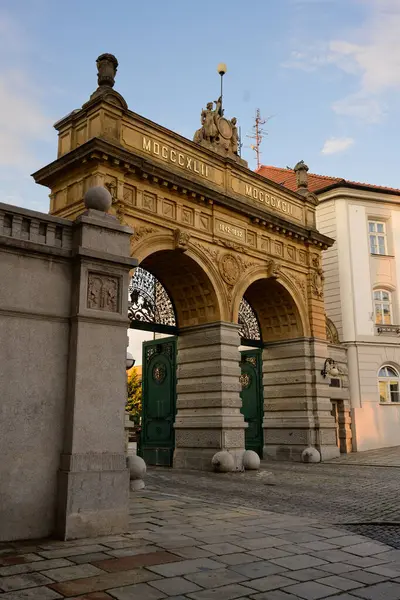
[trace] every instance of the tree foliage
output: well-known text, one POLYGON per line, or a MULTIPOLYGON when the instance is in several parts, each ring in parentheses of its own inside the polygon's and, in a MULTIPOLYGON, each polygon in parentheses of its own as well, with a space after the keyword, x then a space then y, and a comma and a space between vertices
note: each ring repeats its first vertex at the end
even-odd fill
POLYGON ((135 369, 133 369, 131 373, 128 377, 128 381, 127 385, 128 389, 128 397, 126 405, 126 410, 132 417, 133 422, 137 425, 140 423, 140 419, 142 411, 142 387, 141 382, 135 369))

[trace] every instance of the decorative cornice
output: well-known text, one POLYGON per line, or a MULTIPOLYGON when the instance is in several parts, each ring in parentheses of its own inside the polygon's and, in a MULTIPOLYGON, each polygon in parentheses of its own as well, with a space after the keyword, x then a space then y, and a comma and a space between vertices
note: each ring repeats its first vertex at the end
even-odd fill
POLYGON ((229 208, 248 217, 257 225, 271 228, 278 233, 292 237, 306 244, 313 244, 324 250, 333 244, 334 240, 314 230, 287 220, 281 217, 267 212, 231 196, 213 189, 206 185, 180 174, 175 173, 171 168, 167 169, 149 157, 145 158, 120 146, 100 138, 93 138, 77 148, 66 154, 33 174, 35 181, 40 184, 49 187, 59 178, 61 173, 89 160, 100 163, 106 161, 132 174, 146 178, 154 178, 156 173, 158 183, 166 187, 170 187, 178 191, 190 192, 192 200, 202 203, 215 203, 229 208))

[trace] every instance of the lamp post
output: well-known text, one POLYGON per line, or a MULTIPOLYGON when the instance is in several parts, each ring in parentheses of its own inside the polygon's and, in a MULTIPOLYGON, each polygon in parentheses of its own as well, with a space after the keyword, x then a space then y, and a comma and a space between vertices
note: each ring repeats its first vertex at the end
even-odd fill
POLYGON ((221 80, 221 90, 220 94, 221 100, 220 112, 220 116, 223 116, 222 104, 223 90, 223 77, 224 75, 227 71, 227 67, 225 63, 219 63, 217 67, 217 72, 219 73, 221 80))
POLYGON ((135 364, 135 360, 130 352, 127 352, 126 355, 126 369, 127 371, 131 369, 134 365, 135 364))
POLYGON ((327 358, 324 363, 324 367, 321 372, 321 374, 325 379, 327 375, 329 375, 334 378, 338 376, 339 375, 339 371, 334 360, 330 358, 327 358))

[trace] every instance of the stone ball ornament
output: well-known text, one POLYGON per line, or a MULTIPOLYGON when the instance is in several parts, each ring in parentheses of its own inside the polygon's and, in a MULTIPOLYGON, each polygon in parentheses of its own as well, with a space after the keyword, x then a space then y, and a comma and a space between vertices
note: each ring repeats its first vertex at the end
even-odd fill
POLYGON ((128 455, 128 463, 130 474, 130 487, 132 491, 137 491, 143 489, 145 486, 143 479, 146 473, 147 469, 146 463, 141 457, 133 453, 128 455))
POLYGON ((307 463, 317 463, 321 462, 321 456, 319 451, 315 448, 310 446, 305 449, 302 453, 302 462, 307 463))
POLYGON ((214 471, 222 473, 231 472, 235 469, 235 464, 234 457, 227 451, 221 451, 216 453, 213 457, 211 462, 214 471))
POLYGON ((243 466, 245 470, 258 470, 260 467, 260 458, 258 454, 254 451, 250 450, 246 450, 244 453, 243 458, 243 466))
POLYGON ((102 212, 108 212, 112 204, 112 198, 110 193, 105 187, 99 186, 95 186, 88 189, 84 197, 84 204, 87 209, 93 209, 102 212))

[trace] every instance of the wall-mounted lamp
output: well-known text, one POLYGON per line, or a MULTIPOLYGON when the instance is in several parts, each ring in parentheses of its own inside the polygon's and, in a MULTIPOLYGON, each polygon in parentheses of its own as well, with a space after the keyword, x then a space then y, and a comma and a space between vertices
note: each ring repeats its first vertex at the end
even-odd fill
POLYGON ((134 365, 135 364, 135 360, 130 352, 127 352, 126 355, 126 369, 127 371, 131 369, 134 365))
POLYGON ((339 375, 339 371, 334 360, 328 357, 325 361, 323 371, 322 369, 321 374, 325 379, 327 375, 328 375, 332 377, 338 377, 339 375))

